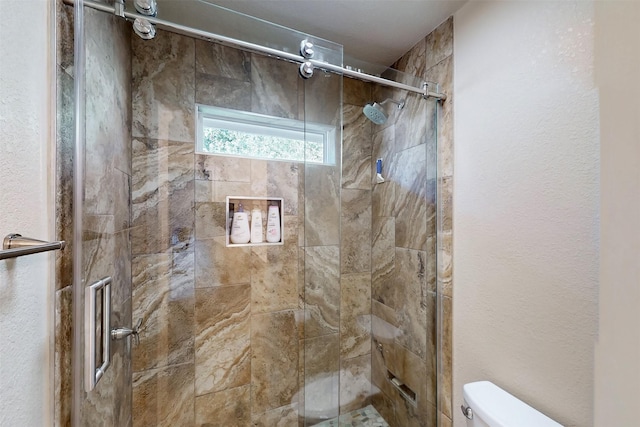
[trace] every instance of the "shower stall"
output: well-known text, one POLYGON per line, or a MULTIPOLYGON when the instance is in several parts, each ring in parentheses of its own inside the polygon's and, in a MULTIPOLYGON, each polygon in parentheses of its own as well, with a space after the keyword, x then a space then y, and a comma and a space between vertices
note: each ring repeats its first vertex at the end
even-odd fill
POLYGON ((426 82, 420 52, 410 51, 391 67, 351 65, 338 44, 231 11, 203 1, 158 1, 156 14, 154 1, 102 3, 81 0, 58 2, 58 69, 57 234, 71 245, 57 260, 56 329, 56 421, 57 425, 160 426, 279 426, 347 425, 435 426, 451 391, 441 384, 443 357, 439 267, 442 177, 438 173, 437 123, 445 97, 436 83, 426 82), (261 211, 261 237, 239 244, 231 239, 234 213, 261 211), (277 212, 278 240, 266 240, 267 212, 277 212))

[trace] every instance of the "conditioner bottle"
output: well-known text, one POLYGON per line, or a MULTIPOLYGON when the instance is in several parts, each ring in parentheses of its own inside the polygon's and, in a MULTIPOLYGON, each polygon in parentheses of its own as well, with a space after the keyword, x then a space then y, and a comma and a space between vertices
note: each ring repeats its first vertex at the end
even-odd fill
POLYGON ((266 241, 270 243, 275 243, 280 242, 281 238, 281 222, 280 218, 279 209, 277 205, 270 205, 268 209, 266 241))
POLYGON ((232 243, 237 244, 242 244, 250 242, 250 236, 249 223, 247 214, 244 210, 242 204, 239 204, 238 210, 234 212, 231 232, 230 239, 232 243))

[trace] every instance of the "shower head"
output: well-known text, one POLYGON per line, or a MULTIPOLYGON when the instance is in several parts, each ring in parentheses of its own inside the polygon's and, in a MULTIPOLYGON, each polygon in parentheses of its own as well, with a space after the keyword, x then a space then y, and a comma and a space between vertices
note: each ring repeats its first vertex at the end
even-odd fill
POLYGON ((363 112, 367 118, 375 124, 379 125, 383 124, 387 121, 388 117, 384 107, 383 106, 386 102, 391 102, 397 105, 399 110, 404 107, 405 102, 403 101, 398 102, 391 99, 387 99, 379 103, 371 103, 364 105, 363 112))
POLYGON ((379 104, 375 102, 371 104, 366 104, 364 108, 363 107, 363 112, 368 119, 374 123, 378 125, 384 124, 388 118, 385 112, 383 107, 379 104))

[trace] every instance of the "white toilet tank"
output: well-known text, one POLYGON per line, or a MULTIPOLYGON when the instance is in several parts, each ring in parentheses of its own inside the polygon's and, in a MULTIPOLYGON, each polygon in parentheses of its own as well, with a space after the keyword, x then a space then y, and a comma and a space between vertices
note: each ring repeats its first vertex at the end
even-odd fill
POLYGON ((462 409, 467 419, 467 427, 564 427, 489 381, 479 381, 463 385, 463 395, 465 403, 462 409))

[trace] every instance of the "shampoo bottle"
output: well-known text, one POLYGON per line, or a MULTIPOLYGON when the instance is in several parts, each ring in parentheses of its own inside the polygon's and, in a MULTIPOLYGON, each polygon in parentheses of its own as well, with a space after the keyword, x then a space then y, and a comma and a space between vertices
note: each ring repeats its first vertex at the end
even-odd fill
POLYGON ((244 210, 242 204, 239 204, 238 210, 234 212, 231 232, 230 239, 232 243, 237 244, 242 244, 250 242, 250 236, 249 223, 247 214, 244 210))
POLYGON ((257 207, 253 207, 251 214, 251 243, 259 243, 263 242, 263 228, 262 211, 257 207))
POLYGON ((267 233, 266 238, 267 242, 274 243, 280 242, 281 238, 281 225, 280 218, 279 209, 277 205, 270 205, 268 209, 267 226, 267 233))

